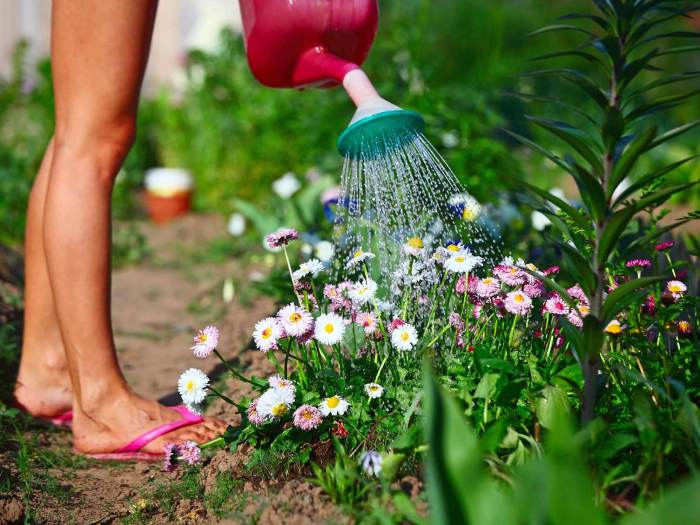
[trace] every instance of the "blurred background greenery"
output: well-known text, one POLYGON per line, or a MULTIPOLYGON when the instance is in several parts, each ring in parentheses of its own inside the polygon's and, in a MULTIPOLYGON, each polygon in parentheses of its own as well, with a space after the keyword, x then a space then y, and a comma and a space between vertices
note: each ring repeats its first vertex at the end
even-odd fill
MULTIPOLYGON (((499 128, 509 128, 527 136, 535 132, 525 124, 526 104, 512 93, 548 93, 564 101, 578 102, 570 87, 549 78, 544 86, 518 74, 540 66, 527 58, 566 47, 577 34, 564 32, 528 38, 528 33, 571 11, 591 12, 590 0, 497 0, 486 2, 475 0, 381 0, 380 31, 365 68, 385 98, 423 113, 427 121, 427 134, 469 191, 482 201, 503 207, 504 202, 513 199, 502 184, 507 178, 524 177, 548 189, 557 185, 558 174, 553 166, 514 144, 499 128)), ((241 36, 225 29, 216 52, 192 50, 185 64, 183 86, 161 88, 156 94, 142 99, 137 140, 119 177, 114 198, 115 217, 123 219, 137 218, 143 214, 138 196, 146 169, 156 166, 183 167, 194 175, 196 188, 194 204, 195 210, 228 214, 236 210, 235 198, 253 202, 264 211, 277 205, 270 192, 270 183, 289 170, 301 175, 312 169, 338 177, 342 161, 335 148, 336 137, 348 122, 354 109, 342 90, 274 90, 261 87, 248 71, 241 36)), ((50 65, 45 59, 34 73, 26 64, 27 45, 21 42, 15 50, 13 74, 0 79, 0 242, 15 245, 22 241, 25 208, 31 183, 52 130, 52 95, 50 65)), ((659 165, 697 151, 699 133, 689 133, 679 142, 660 151, 659 165)), ((700 108, 697 104, 681 113, 668 113, 669 126, 697 118, 700 108)), ((528 216, 516 214, 510 233, 516 237, 529 227, 528 216)), ((697 192, 676 196, 675 205, 698 206, 700 197, 697 192)), ((671 175, 686 181, 700 166, 690 163, 671 175)), ((684 70, 700 69, 700 56, 695 66, 684 63, 684 70)), ((562 66, 571 63, 571 57, 563 57, 562 66)))

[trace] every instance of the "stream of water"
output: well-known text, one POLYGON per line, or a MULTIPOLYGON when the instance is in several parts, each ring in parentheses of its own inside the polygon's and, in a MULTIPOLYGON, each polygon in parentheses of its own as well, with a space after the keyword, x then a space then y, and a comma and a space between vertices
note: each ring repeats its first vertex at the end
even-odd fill
POLYGON ((401 247, 410 239, 420 239, 429 256, 436 248, 461 241, 473 253, 492 263, 499 260, 500 252, 497 236, 483 221, 480 205, 465 189, 441 156, 423 134, 413 131, 397 130, 363 142, 355 154, 346 156, 342 173, 342 190, 335 227, 335 239, 340 255, 346 259, 359 250, 372 252, 376 257, 375 265, 386 279, 407 256, 401 247))

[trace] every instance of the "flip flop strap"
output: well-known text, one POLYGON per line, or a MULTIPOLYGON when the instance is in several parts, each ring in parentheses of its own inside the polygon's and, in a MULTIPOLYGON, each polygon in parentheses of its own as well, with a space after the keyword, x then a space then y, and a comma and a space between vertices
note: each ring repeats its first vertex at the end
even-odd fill
POLYGON ((188 426, 198 424, 204 421, 203 417, 190 413, 184 405, 171 408, 183 416, 181 419, 157 427, 141 435, 128 444, 116 451, 118 453, 133 452, 137 452, 156 439, 175 430, 188 426))

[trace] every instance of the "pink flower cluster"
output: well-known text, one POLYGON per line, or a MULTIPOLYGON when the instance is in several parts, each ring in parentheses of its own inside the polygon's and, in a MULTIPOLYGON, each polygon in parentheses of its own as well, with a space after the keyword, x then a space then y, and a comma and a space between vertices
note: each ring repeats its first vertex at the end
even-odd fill
POLYGON ((291 242, 298 239, 299 237, 297 230, 290 228, 283 228, 266 236, 266 241, 269 248, 274 249, 282 248, 291 242))

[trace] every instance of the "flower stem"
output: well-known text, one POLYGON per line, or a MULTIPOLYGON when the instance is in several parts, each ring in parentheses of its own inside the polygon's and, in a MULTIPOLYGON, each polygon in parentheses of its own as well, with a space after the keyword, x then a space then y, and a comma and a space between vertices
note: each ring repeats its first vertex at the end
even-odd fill
POLYGON ((235 376, 239 379, 243 381, 251 384, 257 387, 261 387, 265 386, 264 384, 254 380, 247 378, 240 373, 231 366, 215 348, 214 353, 221 361, 228 370, 235 376))

